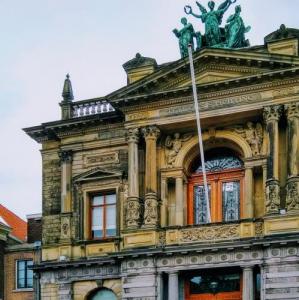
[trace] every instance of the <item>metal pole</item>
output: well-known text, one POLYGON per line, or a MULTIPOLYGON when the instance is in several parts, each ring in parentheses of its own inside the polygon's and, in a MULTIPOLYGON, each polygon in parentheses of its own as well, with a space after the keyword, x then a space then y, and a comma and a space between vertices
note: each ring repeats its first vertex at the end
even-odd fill
POLYGON ((200 152, 202 168, 203 172, 204 185, 205 197, 207 205, 207 219, 208 223, 211 223, 210 202, 209 199, 209 194, 207 180, 205 164, 204 152, 203 147, 202 132, 201 127, 199 110, 198 97, 196 85, 195 75, 194 68, 193 60, 192 47, 193 46, 189 45, 188 50, 190 65, 193 93, 194 99, 195 109, 197 124, 199 143, 200 152))

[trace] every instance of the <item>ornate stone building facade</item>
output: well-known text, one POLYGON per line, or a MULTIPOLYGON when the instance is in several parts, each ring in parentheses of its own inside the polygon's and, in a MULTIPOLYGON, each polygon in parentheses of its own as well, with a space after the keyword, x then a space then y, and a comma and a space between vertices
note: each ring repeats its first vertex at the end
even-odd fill
POLYGON ((25 129, 26 133, 42 145, 43 177, 43 231, 42 262, 34 268, 40 277, 42 299, 84 299, 185 300, 224 299, 236 300, 271 299, 299 299, 299 64, 298 49, 299 31, 283 27, 265 38, 265 44, 240 50, 218 49, 203 49, 193 54, 199 95, 210 200, 205 202, 188 58, 158 66, 155 60, 138 55, 123 66, 128 76, 128 85, 102 98, 74 102, 70 79, 66 79, 61 103, 62 119, 25 129), (208 210, 212 218, 209 223, 208 210))

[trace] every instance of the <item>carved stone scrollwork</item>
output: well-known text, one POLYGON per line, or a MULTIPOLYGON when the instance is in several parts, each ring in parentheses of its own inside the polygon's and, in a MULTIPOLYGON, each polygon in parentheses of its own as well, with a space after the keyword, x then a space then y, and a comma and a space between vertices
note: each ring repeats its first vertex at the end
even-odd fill
POLYGON ((126 139, 128 143, 137 143, 139 142, 139 138, 140 134, 139 133, 139 129, 137 128, 131 128, 127 130, 126 135, 126 139))
POLYGON ((158 209, 159 203, 158 205, 157 197, 155 193, 148 193, 146 196, 144 207, 144 226, 157 226, 158 224, 158 209))
POLYGON ((165 141, 166 151, 166 162, 168 166, 169 167, 173 167, 178 154, 183 146, 183 143, 189 140, 192 136, 192 134, 185 134, 182 136, 181 137, 180 133, 175 133, 173 137, 169 136, 168 135, 165 141))
POLYGON ((267 214, 278 213, 280 208, 280 186, 278 181, 276 180, 268 180, 266 184, 266 212, 267 214))
POLYGON ((61 151, 57 154, 59 154, 60 162, 63 163, 71 163, 73 159, 73 152, 72 150, 69 150, 65 151, 61 151))
POLYGON ((299 211, 299 177, 295 178, 291 178, 293 179, 289 181, 287 185, 287 192, 286 203, 287 211, 290 212, 295 211, 299 211))
POLYGON ((239 225, 226 225, 222 226, 207 227, 199 228, 182 230, 181 235, 181 242, 195 242, 217 240, 223 240, 235 238, 239 238, 240 234, 239 229, 239 225))
POLYGON ((141 219, 142 213, 143 208, 140 202, 140 199, 135 197, 130 197, 127 199, 126 212, 125 216, 126 224, 126 225, 128 229, 137 228, 139 227, 141 223, 141 219))

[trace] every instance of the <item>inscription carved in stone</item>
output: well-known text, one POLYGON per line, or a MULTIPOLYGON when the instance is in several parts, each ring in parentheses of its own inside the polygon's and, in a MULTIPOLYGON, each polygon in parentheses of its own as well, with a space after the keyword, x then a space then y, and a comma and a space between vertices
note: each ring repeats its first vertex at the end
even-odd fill
POLYGON ((118 152, 113 152, 109 153, 105 153, 96 155, 88 155, 84 157, 84 162, 85 166, 89 166, 102 165, 119 163, 119 157, 118 152))

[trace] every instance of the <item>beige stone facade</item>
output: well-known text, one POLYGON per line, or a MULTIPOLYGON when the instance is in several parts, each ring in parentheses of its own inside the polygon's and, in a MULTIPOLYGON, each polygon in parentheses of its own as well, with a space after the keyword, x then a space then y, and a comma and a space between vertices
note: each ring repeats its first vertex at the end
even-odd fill
POLYGON ((62 102, 62 120, 24 129, 30 136, 42 144, 43 176, 43 234, 42 263, 35 268, 41 274, 41 299, 92 299, 94 291, 111 290, 117 299, 187 299, 185 280, 192 272, 233 268, 239 272, 242 284, 240 299, 299 299, 299 248, 297 243, 299 235, 299 74, 298 37, 275 40, 269 35, 265 45, 240 50, 204 49, 194 54, 194 60, 199 94, 204 147, 207 155, 224 149, 236 155, 243 165, 239 173, 241 187, 238 220, 224 222, 216 200, 211 205, 212 222, 207 224, 192 223, 194 212, 190 207, 192 169, 199 156, 198 141, 188 61, 184 59, 160 66, 139 56, 126 66, 131 84, 103 98, 73 102, 66 98, 62 102), (109 192, 116 194, 116 233, 106 239, 94 239, 92 226, 93 218, 92 212, 94 195, 105 195, 109 192), (260 279, 258 288, 255 281, 258 275, 260 279))

